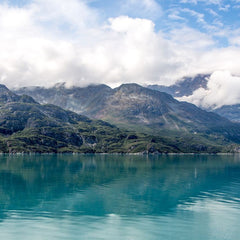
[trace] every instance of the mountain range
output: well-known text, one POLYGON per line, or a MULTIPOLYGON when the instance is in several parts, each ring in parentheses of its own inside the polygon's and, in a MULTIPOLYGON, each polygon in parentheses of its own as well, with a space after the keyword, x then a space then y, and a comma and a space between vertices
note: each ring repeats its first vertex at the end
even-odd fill
POLYGON ((0 152, 12 153, 23 152, 38 152, 42 153, 47 152, 75 152, 92 153, 97 152, 102 153, 125 152, 178 152, 182 151, 176 146, 172 145, 164 139, 160 137, 152 137, 145 134, 138 134, 132 131, 122 130, 106 122, 99 120, 92 120, 86 117, 50 104, 42 105, 36 102, 32 97, 25 95, 18 95, 7 89, 4 85, 0 85, 0 152))
POLYGON ((174 97, 179 97, 188 96, 192 95, 194 91, 200 88, 202 88, 206 89, 207 87, 208 80, 207 79, 211 76, 208 74, 199 74, 193 77, 185 77, 179 80, 174 84, 169 86, 159 85, 148 85, 147 88, 149 88, 153 90, 157 90, 163 92, 165 92, 173 96, 174 97))
POLYGON ((106 121, 122 129, 126 129, 129 131, 134 131, 157 137, 161 136, 170 141, 173 145, 180 144, 183 150, 188 152, 193 150, 185 150, 191 145, 195 146, 199 145, 198 149, 202 149, 209 144, 212 146, 216 145, 225 146, 233 143, 240 144, 240 125, 232 122, 214 113, 203 110, 190 103, 177 101, 170 94, 146 88, 136 84, 124 84, 117 88, 113 89, 105 85, 94 85, 83 88, 79 87, 66 88, 64 84, 59 84, 51 88, 35 87, 17 89, 16 93, 21 94, 26 94, 32 96, 37 102, 54 104, 65 109, 73 111, 91 118, 106 121))
MULTIPOLYGON (((24 95, 19 95, 10 91, 5 85, 0 85, 0 152, 5 153, 16 153, 23 152, 28 153, 32 152, 47 153, 64 153, 68 152, 91 153, 164 153, 173 152, 177 153, 184 152, 228 152, 237 151, 238 144, 231 136, 225 137, 223 135, 216 141, 211 137, 198 136, 193 134, 189 134, 176 136, 171 136, 167 134, 151 134, 146 131, 140 131, 136 132, 133 128, 124 129, 104 121, 95 119, 93 120, 87 117, 51 104, 40 104, 30 96, 24 95)), ((113 104, 115 100, 113 95, 107 96, 102 93, 97 94, 93 89, 97 90, 95 85, 94 87, 87 87, 93 95, 87 94, 81 98, 86 102, 84 103, 91 103, 87 96, 95 96, 95 103, 99 104, 93 108, 88 105, 89 108, 84 107, 85 110, 90 109, 91 114, 97 116, 103 116, 105 112, 98 109, 102 106, 105 106, 105 111, 107 108, 106 102, 101 98, 111 98, 112 108, 116 107, 119 103, 113 104)), ((165 93, 162 97, 163 103, 167 100, 176 101, 169 95, 165 93)), ((131 88, 126 85, 117 90, 116 95, 122 92, 129 93, 124 91, 131 88)), ((135 90, 142 91, 153 91, 142 87, 134 85, 135 90)), ((128 120, 141 108, 130 113, 128 120)), ((100 86, 108 91, 112 91, 109 87, 100 86)), ((157 91, 154 91, 157 96, 163 95, 157 91)), ((123 115, 124 116, 126 108, 123 115)))
MULTIPOLYGON (((147 87, 154 90, 158 90, 159 91, 168 93, 174 97, 179 98, 192 95, 196 90, 200 88, 207 89, 208 79, 211 76, 208 74, 200 74, 193 77, 186 77, 179 80, 174 84, 169 86, 159 85, 148 85, 147 87)), ((212 111, 232 121, 236 122, 240 122, 240 102, 239 104, 229 105, 224 105, 221 107, 216 108, 214 107, 209 106, 209 107, 203 110, 212 111)))

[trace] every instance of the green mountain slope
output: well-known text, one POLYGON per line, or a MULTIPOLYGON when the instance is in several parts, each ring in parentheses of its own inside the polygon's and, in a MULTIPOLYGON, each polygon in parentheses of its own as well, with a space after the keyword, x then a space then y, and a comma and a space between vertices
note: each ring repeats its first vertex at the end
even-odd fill
POLYGON ((222 145, 203 138, 194 139, 193 137, 182 139, 179 137, 178 139, 170 137, 154 136, 142 133, 136 133, 133 131, 122 130, 106 122, 99 120, 92 120, 86 117, 50 104, 42 105, 38 103, 30 97, 25 95, 21 96, 15 94, 2 85, 0 85, 0 152, 7 152, 11 153, 22 152, 68 152, 97 153, 111 153, 168 152, 213 152, 232 151, 235 146, 222 145))
POLYGON ((121 127, 157 136, 164 136, 175 140, 181 137, 181 141, 188 142, 190 138, 194 138, 197 142, 204 138, 219 144, 224 144, 231 142, 240 143, 240 125, 232 122, 218 115, 201 109, 192 104, 184 102, 180 102, 175 99, 169 94, 142 87, 136 84, 125 84, 117 88, 112 89, 105 85, 91 86, 84 88, 75 87, 68 89, 64 84, 48 89, 38 87, 32 88, 21 88, 17 92, 23 94, 28 94, 34 97, 37 101, 57 104, 65 109, 70 109, 74 111, 85 115, 92 118, 104 120, 121 127))

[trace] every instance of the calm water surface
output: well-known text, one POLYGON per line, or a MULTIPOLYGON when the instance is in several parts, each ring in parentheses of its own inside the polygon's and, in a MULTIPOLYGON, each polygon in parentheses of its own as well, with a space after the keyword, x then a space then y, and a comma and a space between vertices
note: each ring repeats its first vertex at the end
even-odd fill
POLYGON ((73 240, 77 239, 150 240, 182 240, 240 240, 240 155, 209 156, 205 155, 135 156, 107 155, 86 156, 82 155, 32 155, 14 156, 0 155, 0 239, 14 240, 57 239, 73 240))

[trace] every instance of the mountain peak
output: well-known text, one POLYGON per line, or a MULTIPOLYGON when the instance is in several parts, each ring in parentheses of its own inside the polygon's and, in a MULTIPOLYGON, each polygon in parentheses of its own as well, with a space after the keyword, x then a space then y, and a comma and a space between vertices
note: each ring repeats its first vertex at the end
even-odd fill
MULTIPOLYGON (((207 112, 191 104, 184 102, 179 102, 170 95, 166 93, 146 88, 139 85, 130 83, 131 84, 124 84, 117 88, 112 89, 102 85, 89 86, 84 88, 76 87, 62 91, 54 88, 32 91, 24 91, 25 94, 33 96, 39 103, 49 103, 56 104, 66 109, 74 111, 96 119, 107 120, 111 123, 116 124, 120 127, 124 127, 130 130, 135 130, 140 131, 146 134, 150 133, 157 136, 164 134, 173 136, 177 138, 181 141, 180 137, 184 138, 188 135, 194 137, 198 143, 198 134, 206 134, 210 133, 218 137, 232 140, 238 143, 240 134, 239 125, 234 124, 226 119, 222 118, 216 114, 207 112)), ((188 147, 189 141, 186 137, 186 143, 188 147)))
POLYGON ((80 89, 78 88, 83 89, 83 88, 86 89, 91 89, 100 88, 98 89, 106 88, 111 89, 110 87, 104 84, 91 84, 87 86, 84 87, 84 86, 73 85, 69 86, 68 85, 66 82, 59 82, 55 84, 52 88, 63 89, 72 89, 76 88, 80 89))
POLYGON ((136 83, 126 83, 121 85, 116 89, 127 88, 144 88, 142 86, 136 83))
POLYGON ((173 96, 174 97, 180 97, 192 95, 194 91, 200 88, 202 88, 206 89, 207 87, 208 79, 210 75, 208 74, 199 74, 193 77, 184 77, 180 79, 174 84, 169 86, 159 85, 149 85, 148 88, 150 89, 157 90, 161 92, 165 92, 173 96))
POLYGON ((128 84, 123 84, 118 87, 114 89, 116 91, 128 93, 137 92, 144 90, 145 88, 140 85, 139 85, 135 83, 126 83, 128 84))
POLYGON ((100 89, 98 90, 106 89, 110 89, 108 90, 112 89, 107 85, 103 84, 91 84, 87 86, 86 89, 100 89))
POLYGON ((135 83, 130 83, 128 84, 123 84, 119 87, 114 89, 117 93, 118 92, 126 94, 131 94, 144 95, 151 98, 152 97, 160 99, 166 101, 170 102, 175 101, 173 97, 169 94, 164 92, 160 92, 156 90, 147 88, 142 86, 135 83))
POLYGON ((9 102, 13 102, 18 101, 20 97, 8 89, 5 85, 1 84, 0 85, 0 102, 4 103, 9 102))
POLYGON ((66 88, 66 82, 59 82, 57 83, 52 87, 57 88, 66 88))
POLYGON ((11 91, 5 86, 6 85, 0 84, 0 93, 1 93, 5 91, 11 91))

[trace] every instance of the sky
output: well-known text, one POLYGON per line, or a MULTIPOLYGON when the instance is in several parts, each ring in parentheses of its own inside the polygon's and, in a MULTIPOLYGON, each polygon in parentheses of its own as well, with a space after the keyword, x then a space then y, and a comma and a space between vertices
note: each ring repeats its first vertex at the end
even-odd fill
POLYGON ((66 82, 66 86, 85 86, 91 84, 105 84, 115 87, 123 83, 135 82, 143 85, 152 84, 171 85, 185 76, 193 76, 200 73, 210 74, 208 92, 203 89, 184 99, 200 105, 211 105, 220 106, 222 101, 226 101, 226 97, 234 91, 234 97, 228 100, 228 104, 240 103, 240 60, 240 0, 129 0, 5 0, 0 0, 0 83, 4 84, 11 88, 36 85, 49 87, 59 82, 66 82))

